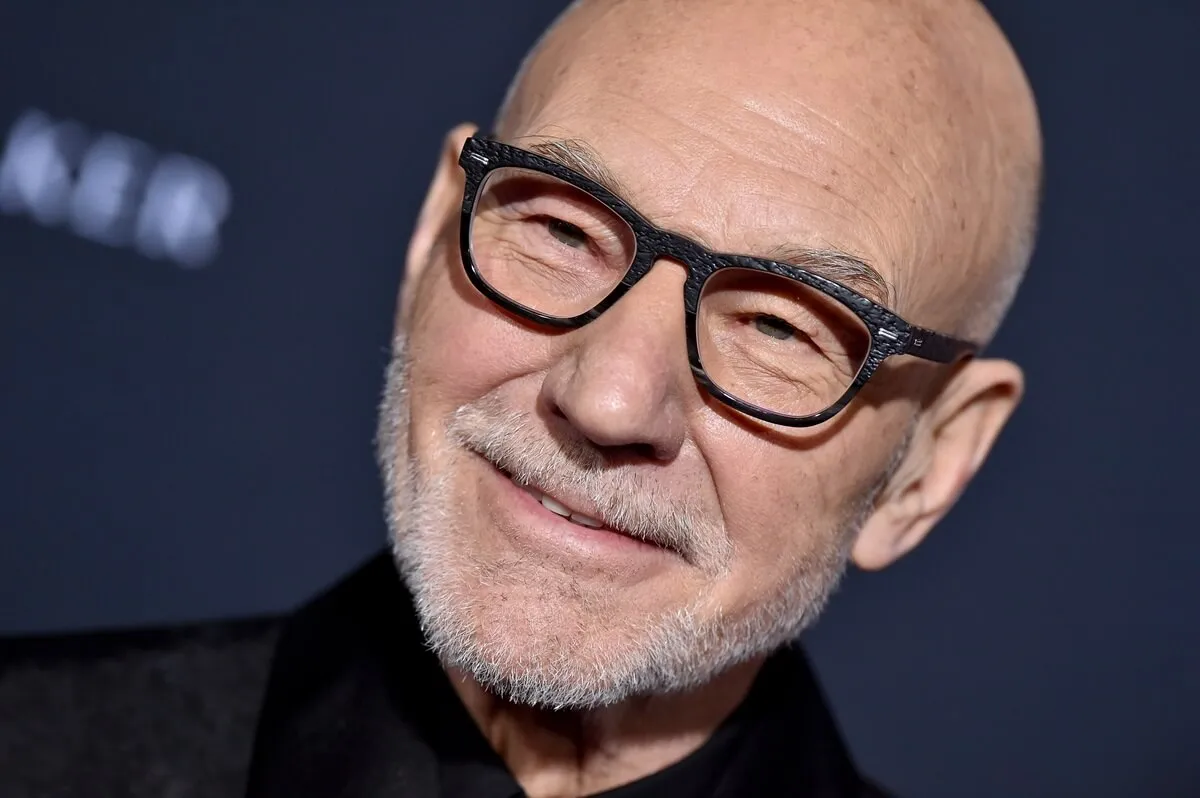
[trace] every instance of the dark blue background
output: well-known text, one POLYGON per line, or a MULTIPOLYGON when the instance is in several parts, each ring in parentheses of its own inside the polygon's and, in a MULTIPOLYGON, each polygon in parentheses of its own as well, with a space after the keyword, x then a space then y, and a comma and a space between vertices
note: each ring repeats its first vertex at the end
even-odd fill
MULTIPOLYGON (((461 119, 487 122, 519 57, 560 6, 557 1, 316 4, 138 4, 8 1, 0 13, 0 132, 29 107, 204 159, 227 175, 234 195, 220 256, 205 268, 186 270, 6 216, 0 224, 0 632, 40 632, 220 617, 288 608, 328 583, 380 545, 384 534, 370 446, 403 249, 444 131, 461 119)), ((994 1, 991 6, 1026 62, 1042 106, 1048 163, 1044 232, 1033 271, 994 350, 1026 366, 1030 395, 976 484, 924 547, 890 572, 854 577, 810 639, 821 672, 862 765, 908 797, 1200 796, 1200 527, 1193 513, 1200 433, 1194 417, 1196 313, 1200 290, 1192 237, 1200 218, 1197 89, 1200 67, 1200 6, 1192 2, 994 1)))

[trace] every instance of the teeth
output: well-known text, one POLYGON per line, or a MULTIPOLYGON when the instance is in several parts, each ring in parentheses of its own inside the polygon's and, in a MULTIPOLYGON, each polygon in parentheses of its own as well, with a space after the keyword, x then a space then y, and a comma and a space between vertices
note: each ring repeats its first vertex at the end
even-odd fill
POLYGON ((548 509, 557 514, 564 517, 571 517, 571 510, 547 495, 542 495, 540 499, 541 503, 548 509))
POLYGON ((568 518, 575 523, 584 526, 598 529, 604 526, 603 522, 577 513, 572 513, 568 518))
POLYGON ((552 498, 527 485, 518 485, 524 490, 534 497, 545 507, 556 514, 582 526, 598 529, 605 527, 603 521, 578 513, 572 512, 569 508, 552 498))

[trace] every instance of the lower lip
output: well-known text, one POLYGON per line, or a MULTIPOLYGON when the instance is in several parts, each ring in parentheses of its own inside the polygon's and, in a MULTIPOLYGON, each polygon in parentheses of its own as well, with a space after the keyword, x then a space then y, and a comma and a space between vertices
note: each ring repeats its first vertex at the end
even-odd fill
POLYGON ((509 511, 515 524, 503 524, 522 538, 522 542, 543 549, 549 549, 559 556, 592 560, 623 560, 626 567, 636 559, 646 563, 677 555, 668 550, 604 528, 592 528, 577 524, 549 510, 534 496, 514 483, 508 476, 485 461, 492 482, 500 496, 499 506, 509 511))

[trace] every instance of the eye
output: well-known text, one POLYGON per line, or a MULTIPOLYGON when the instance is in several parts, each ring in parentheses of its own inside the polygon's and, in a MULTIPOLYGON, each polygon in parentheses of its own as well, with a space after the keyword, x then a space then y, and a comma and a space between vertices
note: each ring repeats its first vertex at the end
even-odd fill
POLYGON ((769 315, 760 315, 755 317, 754 322, 756 329, 764 334, 779 340, 787 340, 795 335, 796 331, 794 327, 778 317, 769 315))
POLYGON ((552 218, 548 222, 548 230, 555 239, 568 246, 579 249, 587 248, 590 240, 588 235, 579 227, 568 222, 552 218))

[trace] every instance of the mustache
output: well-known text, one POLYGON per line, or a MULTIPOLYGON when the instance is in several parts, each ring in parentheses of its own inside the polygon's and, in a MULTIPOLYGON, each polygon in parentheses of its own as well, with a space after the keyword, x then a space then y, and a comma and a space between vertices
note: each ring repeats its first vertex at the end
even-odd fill
POLYGON ((553 496, 581 496, 593 505, 600 521, 620 533, 674 551, 690 563, 708 569, 718 569, 729 558, 731 546, 722 526, 694 495, 668 490, 640 467, 614 462, 593 444, 581 438, 546 434, 546 430, 526 413, 505 407, 498 397, 490 396, 461 407, 451 416, 447 431, 452 441, 489 461, 520 483, 527 484, 553 496))

